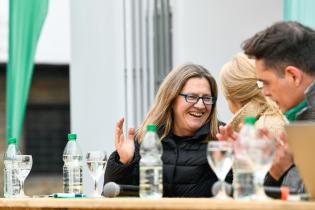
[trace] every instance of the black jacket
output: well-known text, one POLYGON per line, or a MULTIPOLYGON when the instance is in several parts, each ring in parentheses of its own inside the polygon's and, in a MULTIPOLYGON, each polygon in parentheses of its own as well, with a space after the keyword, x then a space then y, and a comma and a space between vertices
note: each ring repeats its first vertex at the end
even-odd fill
MULTIPOLYGON (((218 180, 208 163, 206 154, 207 148, 207 144, 202 142, 207 136, 210 130, 209 125, 207 124, 198 130, 194 136, 190 137, 178 137, 170 134, 162 140, 163 152, 162 158, 163 164, 163 197, 208 197, 212 196, 211 189, 212 185, 218 180)), ((139 185, 139 162, 140 158, 139 151, 139 145, 137 140, 135 140, 135 153, 133 161, 125 165, 120 163, 118 154, 116 151, 112 153, 108 161, 105 176, 105 183, 112 181, 121 184, 139 185)), ((226 179, 230 184, 232 181, 232 173, 230 172, 226 179)))

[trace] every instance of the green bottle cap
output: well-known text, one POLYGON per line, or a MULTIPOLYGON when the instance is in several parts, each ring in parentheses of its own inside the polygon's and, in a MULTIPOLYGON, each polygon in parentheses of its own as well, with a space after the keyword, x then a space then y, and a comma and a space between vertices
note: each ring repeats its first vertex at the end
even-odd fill
POLYGON ((252 116, 245 116, 244 120, 244 124, 249 124, 254 125, 256 121, 256 118, 252 116))
POLYGON ((68 138, 69 142, 71 140, 76 140, 77 136, 76 134, 68 134, 68 138))
POLYGON ((156 132, 157 128, 157 126, 153 124, 149 124, 148 126, 147 124, 147 131, 151 131, 156 132))
POLYGON ((16 144, 17 140, 16 138, 12 137, 10 139, 9 137, 8 144, 16 144))

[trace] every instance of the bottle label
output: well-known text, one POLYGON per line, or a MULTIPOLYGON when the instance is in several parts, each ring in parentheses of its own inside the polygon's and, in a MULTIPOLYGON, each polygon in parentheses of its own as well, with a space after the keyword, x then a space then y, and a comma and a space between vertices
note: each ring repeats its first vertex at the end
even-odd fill
POLYGON ((68 166, 64 166, 63 171, 63 177, 64 189, 64 193, 82 193, 83 191, 82 186, 83 186, 82 182, 83 183, 82 167, 81 165, 71 166, 71 164, 66 165, 68 166))
POLYGON ((17 177, 16 173, 10 165, 6 164, 6 166, 4 169, 4 197, 13 197, 19 195, 20 191, 20 183, 18 178, 17 177))
POLYGON ((162 197, 163 192, 162 175, 162 167, 161 165, 155 166, 141 166, 140 164, 140 197, 147 198, 158 198, 162 197))
POLYGON ((233 181, 234 189, 234 193, 233 197, 236 199, 250 199, 251 196, 255 194, 255 193, 254 175, 252 171, 235 171, 234 178, 236 179, 233 181))

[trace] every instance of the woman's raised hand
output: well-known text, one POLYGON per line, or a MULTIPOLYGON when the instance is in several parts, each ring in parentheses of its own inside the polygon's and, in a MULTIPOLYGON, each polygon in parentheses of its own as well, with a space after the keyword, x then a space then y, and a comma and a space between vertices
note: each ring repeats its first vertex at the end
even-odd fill
POLYGON ((239 134, 237 132, 233 131, 232 126, 229 124, 228 124, 224 126, 219 126, 219 132, 221 133, 217 133, 216 136, 218 140, 224 140, 235 141, 239 138, 239 134))
POLYGON ((120 158, 120 162, 124 164, 126 164, 132 160, 134 155, 135 147, 134 143, 135 129, 133 128, 129 128, 128 131, 128 135, 127 139, 125 139, 123 131, 124 118, 122 118, 117 122, 116 126, 115 135, 115 146, 120 158))

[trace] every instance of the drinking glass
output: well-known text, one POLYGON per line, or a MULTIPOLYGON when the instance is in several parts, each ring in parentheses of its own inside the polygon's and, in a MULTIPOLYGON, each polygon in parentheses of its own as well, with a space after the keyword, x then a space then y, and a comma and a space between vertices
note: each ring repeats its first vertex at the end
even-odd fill
POLYGON ((207 152, 207 156, 208 162, 210 166, 211 167, 221 183, 221 188, 220 190, 214 198, 221 199, 230 199, 230 198, 226 193, 225 188, 225 184, 224 180, 227 174, 231 168, 233 163, 233 144, 232 142, 224 141, 210 141, 208 144, 207 152))
POLYGON ((32 167, 33 160, 31 155, 15 155, 13 159, 13 163, 15 172, 20 182, 20 194, 16 197, 27 197, 24 192, 24 181, 30 172, 32 167))
POLYGON ((98 182, 101 175, 105 172, 105 168, 107 161, 107 156, 106 152, 102 151, 88 151, 86 155, 86 160, 89 171, 94 181, 94 188, 93 197, 101 197, 101 195, 98 190, 98 182))
POLYGON ((254 200, 266 200, 270 199, 265 193, 263 185, 265 176, 270 168, 275 154, 275 148, 274 141, 272 140, 262 139, 258 138, 249 142, 247 145, 247 152, 251 160, 252 167, 254 171, 254 179, 256 187, 256 193, 253 197, 254 200))

